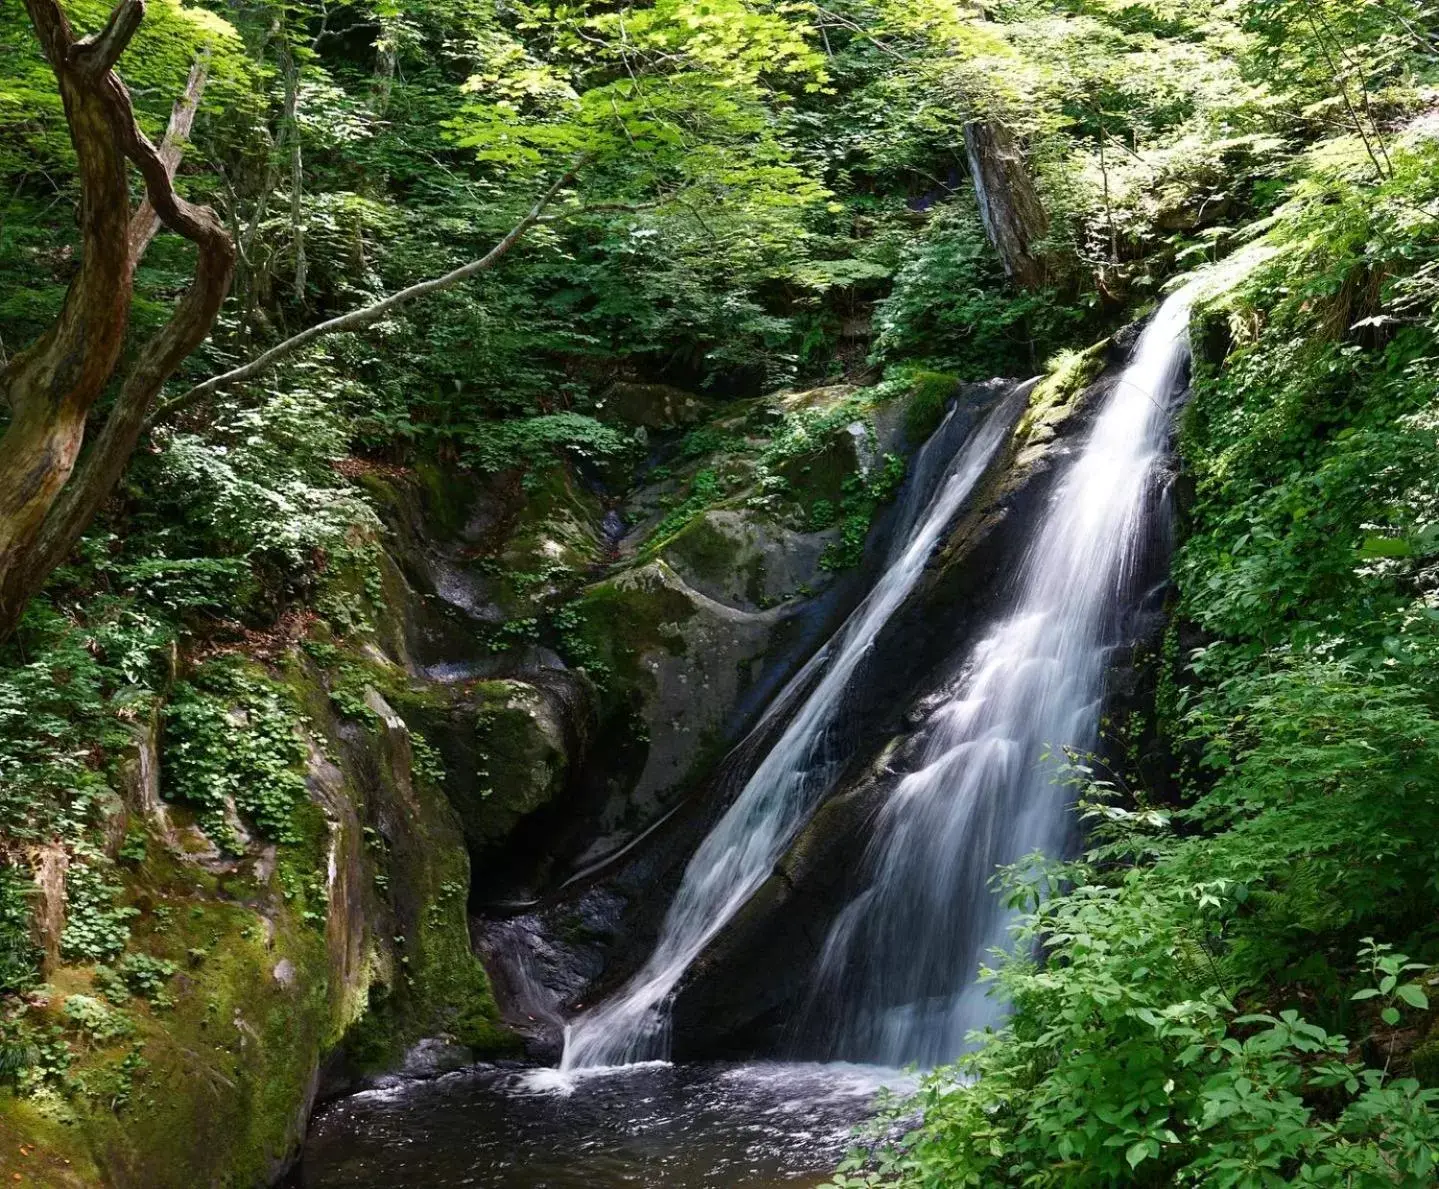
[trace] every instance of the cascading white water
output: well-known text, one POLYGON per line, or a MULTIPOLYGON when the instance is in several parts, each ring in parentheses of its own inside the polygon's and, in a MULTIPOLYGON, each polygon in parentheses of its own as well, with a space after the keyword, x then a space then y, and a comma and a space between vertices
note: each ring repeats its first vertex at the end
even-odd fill
POLYGON ((1055 782, 1055 763, 1041 758, 1067 747, 1088 750, 1096 740, 1106 664, 1141 554, 1158 469, 1163 459, 1172 407, 1187 363, 1192 286, 1167 299, 1138 342, 1131 362, 1104 403, 1078 455, 1063 474, 1021 566, 1011 608, 972 646, 952 696, 932 718, 918 768, 900 782, 882 810, 866 858, 869 885, 837 917, 820 958, 810 1012, 831 1056, 883 1064, 932 1066, 959 1056, 968 1031, 992 1022, 998 1010, 974 980, 985 953, 1005 941, 1007 913, 987 885, 996 868, 1038 850, 1054 856, 1064 849, 1071 826, 1066 791, 1055 782))
POLYGON ((915 586, 937 541, 985 472, 1011 425, 1018 393, 989 414, 957 452, 942 482, 875 586, 823 650, 791 684, 793 688, 814 679, 815 665, 824 666, 823 674, 735 800, 692 857, 664 921, 655 952, 619 992, 566 1027, 561 1072, 629 1064, 668 1057, 670 998, 681 976, 709 942, 761 885, 836 775, 846 753, 828 739, 839 719, 847 690, 878 635, 915 586))

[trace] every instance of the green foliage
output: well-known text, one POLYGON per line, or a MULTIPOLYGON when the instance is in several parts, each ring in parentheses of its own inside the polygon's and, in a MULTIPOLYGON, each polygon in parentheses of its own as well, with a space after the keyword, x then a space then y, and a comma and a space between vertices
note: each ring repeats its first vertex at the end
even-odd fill
POLYGON ((837 571, 857 566, 863 559, 864 549, 874 519, 880 508, 892 500, 904 478, 906 466, 902 457, 888 453, 876 466, 866 472, 859 472, 846 476, 842 486, 843 495, 836 515, 840 529, 840 539, 826 548, 820 562, 821 568, 837 571))
POLYGON ((176 685, 165 716, 166 796, 198 806, 205 831, 221 846, 235 851, 240 844, 229 816, 238 811, 266 838, 283 843, 301 840, 293 812, 305 799, 305 768, 308 752, 304 734, 304 722, 287 689, 243 664, 219 661, 202 666, 189 681, 176 685))
POLYGON ((128 990, 158 1006, 167 1006, 171 1001, 164 989, 168 981, 178 970, 176 963, 139 952, 125 954, 117 966, 117 976, 128 990))
POLYGON ((939 425, 950 401, 954 396, 958 386, 958 379, 952 374, 921 371, 911 377, 912 393, 905 408, 905 431, 910 442, 916 444, 925 441, 939 425))
MULTIPOLYGON (((0 995, 27 991, 35 982, 39 957, 30 934, 30 916, 35 888, 25 872, 7 865, 0 869, 0 995)), ((3 1060, 0 1060, 0 1074, 3 1074, 3 1060)))
POLYGON ((951 372, 966 380, 1024 374, 1076 330, 1077 313, 1066 308, 1055 293, 1010 293, 1005 288, 1000 260, 987 240, 975 204, 968 198, 947 203, 937 210, 923 234, 907 252, 895 278, 894 291, 877 309, 877 352, 885 361, 918 357, 937 370, 951 372))
POLYGON ((129 920, 138 914, 138 909, 119 903, 124 887, 115 881, 113 870, 100 854, 81 854, 82 862, 71 865, 65 880, 66 908, 65 928, 60 940, 62 955, 74 959, 104 960, 120 952, 129 940, 129 920))
POLYGON ((135 1029, 133 1022, 126 1014, 111 1007, 99 1000, 82 994, 72 994, 66 998, 62 1007, 62 1012, 67 1021, 92 1045, 103 1046, 132 1035, 135 1029))
POLYGON ((495 472, 518 466, 536 467, 550 463, 557 454, 591 462, 599 462, 623 456, 632 449, 632 442, 612 427, 578 413, 558 413, 523 420, 480 423, 468 427, 459 436, 467 449, 466 460, 478 470, 495 472))
POLYGON ((962 1068, 973 1079, 957 1085, 951 1073, 930 1076, 918 1096, 895 1113, 924 1110, 924 1128, 899 1145, 851 1159, 837 1185, 1189 1184, 1247 1189, 1292 1184, 1424 1186, 1439 1165, 1439 1093, 1349 1058, 1349 1042, 1293 1011, 1241 1011, 1224 985, 1221 932, 1236 910, 1229 881, 1156 880, 1143 868, 1117 872, 1083 863, 1010 874, 1010 895, 1028 908, 1016 926, 1017 939, 1044 955, 1043 966, 1027 957, 1008 957, 996 974, 997 988, 1015 1005, 1012 1023, 983 1037, 962 1068), (1063 887, 1066 893, 1040 900, 1042 890, 1063 887))
POLYGON ((675 534, 698 515, 721 499, 724 493, 724 483, 714 470, 705 469, 697 472, 691 480, 687 496, 668 510, 653 532, 652 539, 657 542, 662 542, 675 534))

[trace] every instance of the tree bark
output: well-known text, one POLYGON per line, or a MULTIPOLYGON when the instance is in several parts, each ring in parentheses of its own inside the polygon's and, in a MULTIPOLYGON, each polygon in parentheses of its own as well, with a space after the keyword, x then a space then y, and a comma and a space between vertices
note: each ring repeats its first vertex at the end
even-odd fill
MULTIPOLYGON (((202 54, 192 66, 184 93, 175 103, 158 152, 168 178, 173 179, 178 169, 208 78, 208 57, 202 54)), ((131 220, 129 235, 131 264, 137 266, 163 223, 148 195, 142 201, 131 220)))
POLYGON ((208 333, 229 286, 235 250, 213 212, 180 199, 171 182, 173 167, 137 126, 127 90, 111 70, 144 17, 144 0, 120 0, 101 32, 77 39, 57 0, 24 0, 59 87, 76 156, 80 191, 81 267, 69 287, 59 319, 33 344, 14 357, 0 376, 0 395, 11 407, 11 420, 0 440, 0 641, 12 632, 26 604, 73 545, 114 484, 134 448, 149 405, 169 375, 208 333), (149 204, 160 221, 198 245, 195 281, 179 303, 170 321, 143 349, 96 444, 87 455, 81 474, 71 482, 84 438, 86 418, 114 374, 125 339, 139 239, 145 239, 145 226, 131 221, 126 160, 142 172, 149 204))
POLYGON ((1040 289, 1049 279, 1049 263, 1035 247, 1048 234, 1050 223, 1011 131, 999 121, 973 121, 964 125, 965 142, 973 183, 986 233, 1000 256, 1008 276, 1027 289, 1040 289))

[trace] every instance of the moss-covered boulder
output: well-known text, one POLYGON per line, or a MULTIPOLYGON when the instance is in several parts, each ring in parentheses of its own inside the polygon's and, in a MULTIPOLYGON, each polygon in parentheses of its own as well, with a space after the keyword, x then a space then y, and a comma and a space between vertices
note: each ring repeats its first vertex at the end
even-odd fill
POLYGON ((522 821, 554 803, 566 791, 576 763, 583 757, 591 711, 591 692, 581 676, 556 668, 524 680, 513 678, 464 683, 448 691, 445 700, 417 710, 446 767, 446 796, 456 811, 470 852, 479 861, 503 848, 522 821))
POLYGON ((706 402, 694 394, 671 386, 655 383, 616 382, 604 393, 599 410, 602 417, 653 430, 667 430, 697 423, 705 419, 710 410, 706 402))
POLYGON ((314 665, 292 652, 274 667, 229 663, 224 683, 188 683, 141 728, 115 766, 119 844, 113 855, 81 853, 62 868, 66 900, 59 959, 26 1001, 25 1019, 9 1021, 40 1047, 11 1093, 0 1094, 0 1131, 10 1152, 25 1150, 24 1184, 162 1189, 269 1185, 293 1158, 321 1085, 395 1065, 420 1037, 444 1035, 484 1053, 510 1050, 483 968, 470 950, 466 912, 470 866, 458 818, 418 756, 408 726, 374 689, 364 713, 337 715, 314 665), (199 799, 190 776, 241 771, 250 784, 235 796, 217 784, 214 803, 199 799))
POLYGON ((790 627, 795 610, 784 606, 750 611, 716 599, 689 584, 664 558, 657 558, 588 589, 577 605, 577 640, 604 678, 611 715, 623 706, 633 710, 638 720, 635 729, 644 746, 644 758, 633 781, 617 789, 601 817, 601 836, 591 850, 598 854, 652 819, 714 764, 747 724, 758 700, 750 697, 763 678, 795 665, 790 627))
POLYGON ((741 509, 723 508, 706 511, 665 543, 659 554, 691 589, 729 606, 752 612, 816 593, 832 582, 833 574, 822 565, 827 550, 839 538, 837 529, 808 532, 797 531, 741 509))

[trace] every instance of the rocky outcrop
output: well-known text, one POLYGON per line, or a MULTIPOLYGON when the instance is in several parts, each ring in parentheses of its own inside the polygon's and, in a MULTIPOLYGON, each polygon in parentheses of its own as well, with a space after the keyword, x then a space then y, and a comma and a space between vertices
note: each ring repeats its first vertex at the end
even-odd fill
POLYGON ((660 555, 687 588, 706 598, 741 611, 758 611, 799 598, 808 598, 829 586, 834 576, 820 564, 839 536, 837 529, 801 533, 754 517, 738 509, 720 508, 704 512, 665 544, 660 555))
MULTIPOLYGON (((469 864, 458 819, 432 778, 416 765, 409 727, 376 689, 366 690, 367 714, 348 718, 335 713, 317 667, 297 654, 256 681, 283 681, 309 721, 303 802, 292 813, 293 835, 278 845, 247 829, 221 846, 204 833, 191 808, 159 799, 167 743, 153 722, 135 731, 131 750, 117 762, 119 861, 130 918, 128 955, 140 955, 158 980, 145 992, 123 990, 126 956, 114 969, 57 957, 36 1009, 70 1020, 74 1002, 115 1022, 76 1050, 66 1077, 78 1092, 63 1097, 43 1084, 25 1096, 0 1100, 0 1133, 24 1136, 34 1148, 33 1184, 103 1184, 123 1189, 190 1189, 197 1185, 265 1185, 282 1173, 298 1146, 317 1093, 401 1061, 415 1040, 440 1034, 483 1053, 504 1051, 513 1043, 501 1025, 485 974, 469 947, 466 916, 469 864)), ((49 863, 45 880, 63 906, 65 865, 49 863)), ((252 724, 237 710, 232 729, 244 733, 252 724)))
MULTIPOLYGON (((952 529, 920 590, 875 646, 893 660, 872 701, 892 708, 849 727, 865 735, 861 761, 800 833, 771 876, 692 967, 674 1004, 673 1031, 676 1057, 723 1052, 747 1054, 783 1046, 804 1055, 804 1038, 784 1031, 799 1013, 835 909, 861 890, 851 882, 861 866, 870 823, 921 745, 928 712, 956 677, 951 658, 962 656, 968 635, 1004 602, 1014 559, 1022 553, 1031 523, 1042 513, 1062 460, 1113 382, 1126 351, 1103 343, 1090 351, 1073 356, 1034 389, 1002 465, 952 529)), ((1108 698, 1116 711, 1139 701, 1134 688, 1145 678, 1133 665, 1118 655, 1108 698)), ((1135 609, 1132 639, 1152 639, 1163 621, 1147 603, 1135 609)), ((1153 557, 1164 557, 1163 542, 1156 542, 1153 557)), ((1130 741, 1114 737, 1111 744, 1129 748, 1130 741)))

